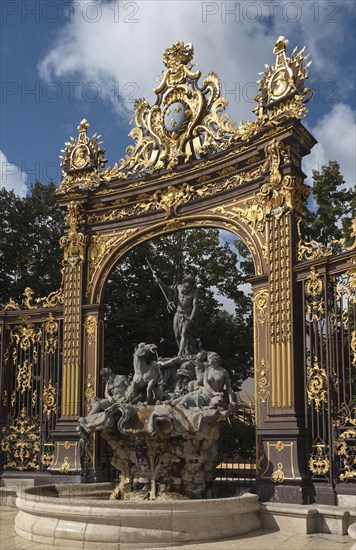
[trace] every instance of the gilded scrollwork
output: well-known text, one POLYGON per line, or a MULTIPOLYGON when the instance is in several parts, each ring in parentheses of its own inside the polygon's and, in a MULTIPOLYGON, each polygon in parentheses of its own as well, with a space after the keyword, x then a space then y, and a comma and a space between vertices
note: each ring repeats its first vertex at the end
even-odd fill
POLYGON ((186 223, 178 218, 173 218, 175 219, 168 220, 165 225, 164 228, 165 231, 172 231, 183 228, 186 224, 186 223))
POLYGON ((309 276, 306 282, 305 287, 305 294, 307 302, 307 314, 312 321, 319 321, 323 316, 325 311, 324 298, 324 285, 322 276, 316 271, 314 267, 311 267, 309 276))
POLYGON ((281 483, 284 481, 285 475, 283 471, 283 465, 280 461, 277 465, 277 470, 274 471, 271 476, 271 481, 275 483, 281 483))
POLYGON ((34 300, 34 304, 33 301, 34 291, 30 287, 26 287, 23 296, 23 301, 19 304, 16 303, 13 298, 10 298, 8 302, 5 304, 4 309, 6 311, 13 310, 17 310, 41 308, 47 308, 54 307, 63 303, 63 298, 62 289, 52 292, 46 297, 39 297, 34 300))
POLYGON ((89 239, 88 254, 88 263, 87 286, 87 293, 89 292, 96 275, 100 269, 100 266, 111 252, 115 248, 122 247, 124 242, 132 237, 139 229, 136 228, 108 234, 100 234, 94 235, 89 239))
POLYGON ((254 297, 254 301, 256 320, 258 324, 264 325, 268 318, 268 311, 269 297, 267 289, 261 289, 256 292, 254 297))
POLYGON ((16 399, 16 393, 14 390, 11 395, 10 400, 11 407, 15 407, 14 406, 16 399))
POLYGON ((9 425, 2 428, 2 436, 1 448, 4 454, 4 460, 3 469, 15 469, 21 471, 32 469, 39 470, 39 454, 40 448, 39 437, 39 421, 38 417, 31 418, 27 416, 26 408, 22 407, 18 417, 13 419, 9 425))
POLYGON ((85 402, 87 413, 89 413, 91 408, 91 401, 94 395, 95 395, 94 386, 95 383, 92 375, 90 373, 87 377, 84 392, 85 402))
POLYGON ((173 215, 177 216, 177 210, 180 205, 190 200, 193 195, 193 188, 185 183, 179 188, 170 185, 167 189, 155 191, 153 198, 157 207, 158 208, 162 208, 165 210, 167 219, 173 215))
POLYGON ((276 62, 271 66, 266 65, 266 70, 263 74, 259 84, 259 93, 255 98, 258 103, 255 111, 260 118, 266 117, 268 112, 269 119, 279 121, 286 118, 293 118, 302 119, 307 111, 305 105, 313 96, 312 90, 304 86, 304 81, 309 77, 308 70, 309 62, 305 64, 309 56, 304 54, 305 47, 298 52, 296 47, 288 59, 286 55, 286 50, 288 43, 284 36, 280 36, 277 41, 273 52, 276 56, 276 62))
POLYGON ((270 369, 267 363, 263 357, 258 365, 257 372, 257 387, 258 387, 257 391, 258 397, 263 405, 270 398, 270 388, 269 373, 270 369))
POLYGON ((88 315, 85 319, 84 324, 84 328, 86 340, 89 346, 93 345, 96 341, 97 325, 97 318, 93 315, 88 315))
POLYGON ((299 218, 297 227, 299 240, 297 244, 297 256, 298 260, 312 260, 329 257, 336 253, 347 251, 349 252, 356 249, 356 218, 353 219, 351 229, 351 244, 347 245, 347 238, 335 239, 331 239, 327 245, 320 243, 315 240, 306 241, 302 234, 302 218, 299 218))
POLYGON ((339 299, 342 299, 344 295, 349 301, 356 305, 356 255, 349 260, 354 264, 354 267, 348 269, 345 273, 340 275, 338 281, 336 285, 336 294, 339 299))
MULTIPOLYGON (((150 195, 147 193, 141 194, 135 201, 130 202, 126 199, 118 199, 118 201, 114 201, 109 205, 114 207, 102 212, 96 210, 94 204, 88 216, 88 223, 106 222, 139 215, 159 209, 165 209, 167 219, 173 215, 177 215, 177 209, 182 204, 216 194, 241 185, 250 182, 257 180, 267 173, 269 165, 269 159, 259 160, 259 165, 251 170, 243 170, 237 171, 236 168, 230 166, 225 174, 223 169, 219 173, 220 176, 229 176, 214 182, 207 183, 206 178, 199 178, 199 185, 191 186, 186 183, 180 186, 169 186, 150 195), (228 175, 235 172, 232 176, 228 175)), ((255 225, 256 214, 253 212, 254 206, 251 205, 258 200, 254 198, 253 202, 247 200, 244 207, 236 210, 236 216, 243 218, 249 223, 255 225)), ((258 230, 263 232, 264 226, 265 216, 263 216, 263 225, 259 224, 258 230)))
POLYGON ((17 372, 17 386, 16 390, 22 393, 31 388, 32 370, 33 365, 26 359, 23 363, 18 365, 17 372))
POLYGON ((352 404, 348 405, 343 403, 334 422, 335 436, 335 451, 340 460, 340 464, 338 476, 341 482, 346 482, 356 477, 356 462, 355 458, 356 430, 356 407, 352 404))
POLYGON ((37 389, 35 389, 32 394, 31 402, 32 408, 33 409, 35 409, 37 404, 37 389))
POLYGON ((69 225, 69 230, 67 234, 60 238, 60 247, 63 249, 64 253, 63 261, 73 266, 79 262, 84 261, 87 238, 82 232, 78 232, 78 225, 81 219, 81 208, 79 204, 73 201, 71 201, 68 206, 67 213, 67 222, 69 225))
MULTIPOLYGON (((16 343, 21 349, 25 351, 29 350, 31 346, 36 346, 34 345, 41 341, 42 332, 41 329, 32 323, 27 323, 23 325, 16 325, 16 328, 10 332, 10 341, 16 343)), ((15 360, 15 356, 13 359, 15 360)))
POLYGON ((319 361, 317 357, 314 358, 313 366, 308 367, 307 372, 307 390, 308 402, 309 404, 314 403, 315 408, 318 413, 322 403, 327 404, 327 374, 325 368, 319 365, 319 361))
MULTIPOLYGON (((172 170, 179 164, 204 157, 226 149, 231 145, 247 141, 264 130, 266 136, 276 128, 283 120, 292 118, 301 119, 306 112, 305 104, 311 97, 311 90, 304 87, 304 81, 308 76, 307 65, 303 66, 308 56, 303 55, 304 49, 297 53, 295 49, 290 57, 286 57, 286 48, 289 42, 280 36, 275 45, 276 63, 267 69, 260 82, 260 92, 256 98, 258 105, 255 111, 258 117, 255 121, 237 124, 229 120, 229 116, 224 112, 228 102, 221 94, 221 82, 216 73, 212 72, 205 78, 202 89, 197 85, 201 75, 200 71, 193 72, 192 60, 194 49, 192 45, 178 42, 164 52, 164 61, 167 70, 163 74, 160 84, 155 90, 157 97, 156 103, 151 107, 145 99, 136 100, 134 118, 136 126, 131 130, 130 136, 136 143, 126 148, 126 156, 117 163, 100 174, 102 180, 107 181, 137 177, 160 170, 172 170)), ((162 177, 170 177, 172 174, 163 174, 162 177)))
POLYGON ((56 413, 57 411, 56 396, 57 392, 55 388, 52 383, 52 379, 50 379, 47 386, 44 386, 42 398, 43 406, 43 413, 47 415, 48 419, 52 413, 56 413))
POLYGON ((269 165, 269 181, 261 186, 259 193, 256 196, 258 203, 261 207, 266 218, 273 216, 278 219, 286 212, 295 212, 299 214, 303 211, 304 205, 309 193, 309 188, 303 184, 301 178, 289 175, 282 177, 280 169, 282 158, 288 158, 284 148, 284 143, 273 138, 267 146, 265 152, 269 165))
POLYGON ((6 389, 3 391, 2 400, 1 399, 2 403, 2 404, 4 408, 7 406, 8 400, 8 393, 6 389))
POLYGON ((59 323, 54 318, 53 314, 49 312, 49 316, 47 320, 44 324, 45 334, 45 347, 46 353, 51 354, 55 353, 58 346, 58 337, 59 323))

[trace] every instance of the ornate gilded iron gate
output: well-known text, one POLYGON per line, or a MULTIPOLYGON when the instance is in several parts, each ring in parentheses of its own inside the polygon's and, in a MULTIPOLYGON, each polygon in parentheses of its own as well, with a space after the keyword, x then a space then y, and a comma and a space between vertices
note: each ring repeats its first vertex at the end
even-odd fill
MULTIPOLYGON (((131 249, 157 236, 195 227, 214 227, 232 232, 245 243, 254 261, 255 276, 251 280, 254 305, 254 332, 256 447, 256 481, 262 498, 298 502, 312 500, 314 487, 325 486, 332 496, 335 486, 346 486, 355 480, 355 468, 351 450, 355 435, 354 402, 351 397, 355 374, 355 350, 354 305, 355 277, 351 260, 356 248, 356 227, 353 245, 345 249, 343 241, 329 249, 303 241, 298 229, 309 191, 303 180, 302 160, 317 142, 301 123, 313 91, 305 86, 309 63, 303 49, 287 55, 288 41, 281 35, 274 46, 275 63, 267 67, 260 80, 253 121, 236 125, 223 112, 227 102, 221 94, 221 81, 213 71, 199 85, 200 71, 193 72, 193 45, 179 42, 164 52, 165 71, 157 88, 154 106, 142 99, 135 103, 135 125, 130 134, 134 141, 119 164, 105 169, 105 151, 97 135, 88 137, 89 122, 82 120, 78 127, 79 135, 66 143, 62 161, 63 177, 57 192, 59 205, 68 212, 60 244, 63 251, 63 283, 60 291, 33 305, 30 288, 21 307, 11 299, 0 313, 1 342, 4 469, 42 469, 52 461, 52 436, 56 451, 51 472, 76 474, 80 472, 77 417, 88 413, 93 395, 98 395, 103 353, 103 293, 112 269, 131 249)), ((93 476, 103 468, 100 452, 94 445, 88 461, 93 476)))
MULTIPOLYGON (((331 491, 329 495, 348 491, 346 486, 356 483, 356 327, 355 323, 356 307, 356 267, 340 270, 340 255, 329 255, 328 259, 311 266, 308 275, 302 282, 304 300, 303 315, 305 320, 304 329, 304 347, 305 411, 309 475, 315 491, 316 499, 325 502, 331 500, 325 495, 317 497, 323 486, 331 486, 335 491, 331 491)), ((351 259, 356 265, 356 256, 351 259)))
POLYGON ((54 430, 59 411, 60 398, 62 341, 63 322, 56 312, 46 312, 41 314, 36 310, 11 317, 3 327, 2 344, 3 348, 1 378, 2 444, 2 466, 3 470, 32 471, 43 471, 53 463, 54 447, 51 431, 54 430))

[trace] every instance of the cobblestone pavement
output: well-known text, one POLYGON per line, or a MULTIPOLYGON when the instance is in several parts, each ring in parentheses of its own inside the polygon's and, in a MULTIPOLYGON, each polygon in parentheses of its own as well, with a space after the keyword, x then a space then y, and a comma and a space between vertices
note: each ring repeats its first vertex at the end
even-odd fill
MULTIPOLYGON (((353 543, 352 539, 348 535, 316 534, 305 535, 279 531, 273 531, 262 529, 249 534, 240 536, 236 539, 231 539, 218 542, 214 542, 198 543, 180 546, 169 547, 170 550, 235 550, 239 549, 248 550, 351 550, 353 543)), ((26 540, 17 536, 14 532, 14 521, 17 511, 12 508, 0 507, 0 546, 1 550, 48 550, 55 548, 60 548, 63 550, 71 550, 75 547, 67 546, 55 546, 43 544, 26 540)), ((116 550, 121 550, 120 544, 116 550)), ((96 550, 101 550, 99 545, 96 550)), ((76 549, 81 546, 75 546, 76 549)))

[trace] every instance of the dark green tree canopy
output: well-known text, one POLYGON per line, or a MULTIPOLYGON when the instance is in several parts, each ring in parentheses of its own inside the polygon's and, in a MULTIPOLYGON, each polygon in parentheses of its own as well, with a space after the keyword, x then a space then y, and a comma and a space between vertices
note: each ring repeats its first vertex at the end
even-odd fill
POLYGON ((59 246, 59 240, 64 219, 64 215, 57 203, 55 193, 55 183, 44 184, 38 181, 32 185, 29 196, 21 198, 12 191, 0 190, 0 303, 6 303, 11 296, 17 301, 21 302, 24 289, 27 285, 35 291, 36 296, 44 296, 59 288, 61 281, 61 265, 62 253, 59 246))
POLYGON ((352 189, 346 189, 344 179, 340 172, 340 166, 337 161, 332 160, 322 167, 320 172, 313 169, 313 176, 312 193, 315 200, 316 210, 306 209, 306 217, 308 238, 316 240, 325 245, 333 239, 339 239, 345 236, 349 236, 352 220, 356 215, 356 196, 355 187, 352 189))

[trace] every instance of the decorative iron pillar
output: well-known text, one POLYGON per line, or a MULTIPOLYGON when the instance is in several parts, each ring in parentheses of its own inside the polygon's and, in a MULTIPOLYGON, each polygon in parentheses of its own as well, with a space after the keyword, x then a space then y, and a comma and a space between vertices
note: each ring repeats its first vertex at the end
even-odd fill
POLYGON ((303 487, 305 467, 303 434, 304 422, 299 417, 299 411, 303 409, 303 394, 295 383, 298 365, 302 367, 302 362, 297 360, 302 337, 298 335, 296 320, 298 316, 298 303, 293 282, 293 263, 295 259, 296 239, 296 221, 303 207, 307 193, 300 167, 300 159, 292 152, 295 146, 272 139, 266 150, 266 155, 269 160, 269 181, 260 188, 260 200, 264 206, 266 221, 266 247, 269 267, 268 284, 255 292, 254 301, 255 335, 255 360, 257 424, 257 478, 260 494, 263 499, 288 500, 303 502, 305 498, 303 487))
POLYGON ((60 244, 64 252, 63 262, 64 266, 63 291, 64 316, 63 321, 63 352, 61 406, 61 415, 54 431, 55 445, 54 462, 50 470, 64 474, 72 472, 78 472, 80 465, 79 457, 78 436, 76 430, 77 420, 81 413, 82 343, 82 299, 83 277, 83 265, 86 253, 86 238, 83 233, 78 231, 78 225, 84 221, 81 205, 72 201, 68 204, 67 213, 68 233, 60 239, 60 244))

